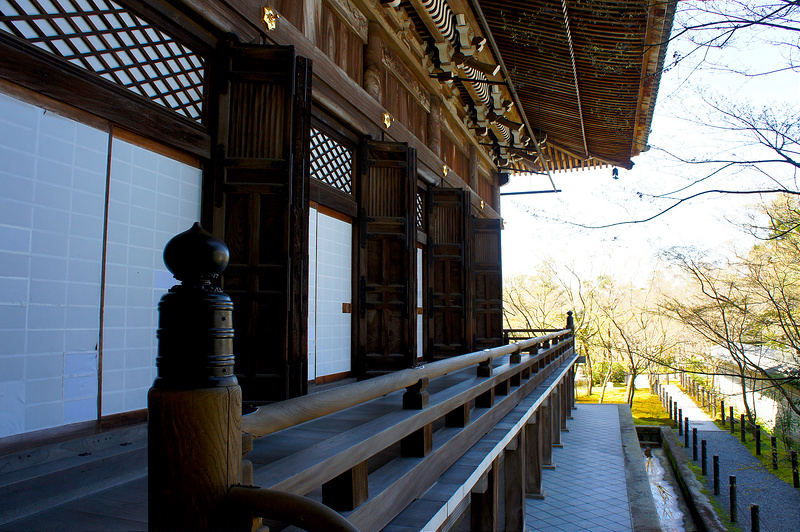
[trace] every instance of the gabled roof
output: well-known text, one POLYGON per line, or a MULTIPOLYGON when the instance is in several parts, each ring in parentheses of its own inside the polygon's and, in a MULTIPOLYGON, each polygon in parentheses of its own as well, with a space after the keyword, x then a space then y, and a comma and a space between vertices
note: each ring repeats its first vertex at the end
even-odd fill
MULTIPOLYGON (((575 0, 472 0, 472 6, 480 16, 481 21, 514 91, 526 127, 541 144, 547 170, 554 171, 589 167, 605 164, 629 168, 633 165, 631 158, 645 150, 666 50, 675 10, 675 1, 629 0, 580 2, 575 0)), ((523 159, 510 169, 540 171, 546 169, 523 159)))

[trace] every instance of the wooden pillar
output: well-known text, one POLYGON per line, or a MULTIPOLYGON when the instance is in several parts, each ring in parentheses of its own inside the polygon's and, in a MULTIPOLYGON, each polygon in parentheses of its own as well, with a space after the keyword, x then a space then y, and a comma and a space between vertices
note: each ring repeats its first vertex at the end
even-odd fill
POLYGON ((525 443, 526 437, 526 430, 524 427, 505 448, 504 463, 504 487, 505 525, 503 530, 507 532, 525 532, 525 499, 526 479, 525 468, 526 464, 525 455, 526 447, 525 443))
POLYGON ((545 429, 542 414, 542 407, 540 407, 531 417, 524 429, 525 433, 525 457, 526 461, 525 466, 525 489, 527 497, 538 499, 545 499, 546 493, 542 488, 543 444, 545 436, 545 429))
POLYGON ((568 393, 569 385, 565 375, 565 378, 559 386, 560 392, 559 392, 561 408, 560 425, 561 431, 568 432, 567 422, 569 402, 568 393))
POLYGON ((368 28, 368 43, 366 48, 365 61, 365 70, 363 78, 363 87, 368 94, 379 103, 382 103, 382 77, 381 73, 384 71, 381 58, 381 46, 382 42, 380 25, 374 22, 370 22, 368 28))
POLYGON ((441 99, 436 93, 430 93, 430 111, 427 117, 427 146, 437 156, 441 157, 441 99))
POLYGON ((553 461, 552 457, 553 439, 553 433, 552 396, 548 396, 543 402, 539 410, 540 420, 542 428, 540 431, 541 437, 542 465, 543 469, 555 469, 556 465, 553 461))
POLYGON ((493 197, 489 198, 493 208, 499 214, 501 210, 501 199, 499 181, 500 181, 498 172, 493 173, 492 186, 492 196, 493 197))
POLYGON ((551 419, 552 417, 551 426, 551 434, 553 447, 562 447, 561 438, 561 402, 560 385, 556 385, 551 392, 551 419))
POLYGON ((470 187, 474 192, 478 193, 478 184, 479 172, 478 155, 476 146, 470 144, 468 150, 468 182, 470 187))
POLYGON ((494 460, 490 469, 486 471, 479 481, 476 483, 471 492, 471 526, 470 530, 477 531, 494 532, 498 531, 498 479, 499 457, 494 460))
POLYGON ((574 408, 575 410, 575 395, 576 391, 575 384, 575 380, 576 374, 575 367, 574 365, 570 367, 568 374, 568 381, 567 379, 568 387, 568 406, 567 419, 571 420, 573 417, 571 413, 574 408))

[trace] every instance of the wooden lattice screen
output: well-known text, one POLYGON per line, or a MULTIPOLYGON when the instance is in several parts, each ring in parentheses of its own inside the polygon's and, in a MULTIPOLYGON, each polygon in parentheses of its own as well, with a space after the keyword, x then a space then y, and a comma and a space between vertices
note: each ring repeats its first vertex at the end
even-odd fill
POLYGON ((106 0, 79 1, 75 0, 1 0, 0 5, 0 29, 87 70, 197 122, 201 122, 204 117, 205 60, 197 53, 149 23, 113 2, 106 0))
POLYGON ((317 179, 349 195, 353 194, 353 151, 316 128, 312 128, 310 138, 310 174, 311 178, 317 179))
POLYGON ((417 227, 423 230, 425 230, 427 224, 426 207, 425 201, 426 199, 426 191, 417 188, 416 205, 416 211, 417 227))

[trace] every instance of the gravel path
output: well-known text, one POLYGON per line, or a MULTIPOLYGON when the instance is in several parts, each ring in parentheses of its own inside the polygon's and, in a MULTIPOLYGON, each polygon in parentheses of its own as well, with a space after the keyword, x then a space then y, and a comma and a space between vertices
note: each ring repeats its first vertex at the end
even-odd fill
MULTIPOLYGON (((746 447, 742 445, 737 436, 721 430, 714 426, 713 430, 704 430, 710 420, 707 415, 696 407, 689 397, 674 386, 668 386, 671 394, 685 412, 690 412, 690 431, 693 426, 698 428, 698 459, 696 463, 699 467, 701 456, 701 440, 707 440, 707 475, 706 487, 713 498, 713 456, 718 454, 720 467, 720 494, 715 497, 720 506, 729 511, 729 476, 736 475, 737 490, 738 526, 745 532, 751 531, 750 504, 759 504, 761 532, 796 532, 800 530, 800 490, 796 489, 772 475, 746 447)), ((768 439, 766 445, 762 445, 762 453, 771 452, 768 439)), ((692 455, 692 441, 690 436, 688 452, 692 455)), ((683 435, 677 436, 677 429, 676 435, 681 444, 684 440, 683 435)))
POLYGON ((797 532, 800 528, 800 490, 794 488, 789 484, 780 480, 765 469, 758 459, 732 434, 720 431, 698 431, 698 466, 700 457, 700 440, 707 440, 708 466, 706 486, 713 495, 713 456, 718 454, 720 466, 720 493, 716 498, 722 507, 729 509, 729 475, 736 475, 737 490, 738 524, 743 531, 751 531, 750 512, 750 504, 759 504, 761 532, 797 532))

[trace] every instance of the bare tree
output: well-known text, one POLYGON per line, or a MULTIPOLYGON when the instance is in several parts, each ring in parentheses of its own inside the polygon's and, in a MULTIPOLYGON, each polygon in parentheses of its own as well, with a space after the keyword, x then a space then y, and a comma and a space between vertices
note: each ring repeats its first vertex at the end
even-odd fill
POLYGON ((697 257, 693 257, 679 250, 672 250, 667 254, 670 261, 681 269, 694 284, 697 291, 668 299, 663 306, 667 314, 678 320, 698 334, 712 345, 722 348, 729 356, 731 361, 736 369, 741 389, 746 416, 751 423, 755 423, 755 412, 747 397, 747 381, 753 366, 747 355, 748 347, 753 345, 758 337, 760 324, 755 297, 741 284, 741 276, 731 268, 726 269, 697 257))

